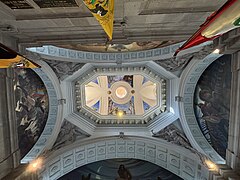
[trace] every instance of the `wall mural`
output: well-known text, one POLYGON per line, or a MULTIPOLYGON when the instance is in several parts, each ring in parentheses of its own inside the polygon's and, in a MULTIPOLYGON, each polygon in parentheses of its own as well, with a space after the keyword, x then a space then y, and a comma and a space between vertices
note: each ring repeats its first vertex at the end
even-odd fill
POLYGON ((98 180, 96 179, 103 180, 158 180, 182 180, 181 178, 168 171, 167 170, 156 165, 145 161, 134 159, 111 159, 107 160, 101 161, 86 165, 75 170, 60 178, 59 180, 78 180, 82 179, 83 180, 87 179, 92 180, 98 180))
POLYGON ((47 120, 49 108, 47 92, 43 82, 40 78, 33 70, 29 69, 14 69, 15 77, 14 85, 16 100, 16 108, 15 108, 17 120, 19 146, 22 159, 26 155, 36 142, 40 136, 45 126, 47 120))
POLYGON ((230 112, 230 102, 231 80, 231 56, 226 55, 221 57, 211 64, 205 71, 200 78, 198 82, 195 90, 194 103, 195 114, 199 125, 203 134, 208 141, 217 152, 225 159, 228 139, 229 114, 230 112))

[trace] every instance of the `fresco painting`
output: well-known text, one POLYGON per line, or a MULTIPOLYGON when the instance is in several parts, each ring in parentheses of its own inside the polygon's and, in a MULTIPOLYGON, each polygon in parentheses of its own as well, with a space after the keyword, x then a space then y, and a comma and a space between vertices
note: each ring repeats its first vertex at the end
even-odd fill
POLYGON ((36 142, 40 136, 45 126, 47 120, 49 108, 47 91, 44 84, 40 78, 33 70, 29 69, 14 69, 15 78, 14 80, 14 84, 16 104, 16 109, 15 107, 17 121, 18 131, 19 146, 22 159, 26 155, 36 142))
POLYGON ((114 76, 108 76, 108 81, 109 87, 114 83, 120 81, 124 81, 128 83, 133 87, 133 75, 118 75, 114 76))
POLYGON ((89 164, 86 165, 76 169, 62 177, 58 179, 61 180, 81 180, 79 179, 86 180, 102 180, 157 180, 181 180, 183 179, 179 177, 165 169, 149 162, 141 160, 135 159, 127 159, 121 158, 119 159, 114 159, 104 160, 89 164))
POLYGON ((228 139, 229 116, 230 110, 230 102, 231 80, 231 56, 224 55, 212 63, 205 71, 200 78, 198 82, 195 90, 194 105, 195 113, 197 120, 202 132, 208 141, 212 146, 219 154, 221 156, 225 159, 228 139))
POLYGON ((118 110, 122 110, 123 111, 125 115, 133 115, 135 114, 134 103, 134 97, 132 97, 130 101, 128 103, 124 104, 120 104, 114 103, 111 99, 110 97, 109 100, 109 105, 108 112, 109 110, 109 115, 116 115, 116 113, 118 110))

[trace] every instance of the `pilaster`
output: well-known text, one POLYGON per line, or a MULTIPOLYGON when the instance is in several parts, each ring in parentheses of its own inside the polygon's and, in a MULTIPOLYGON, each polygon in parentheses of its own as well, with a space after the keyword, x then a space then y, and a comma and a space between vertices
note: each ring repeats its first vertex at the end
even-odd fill
POLYGON ((20 157, 18 146, 16 120, 14 106, 15 108, 14 101, 13 76, 13 72, 11 70, 7 69, 0 69, 0 88, 1 86, 0 95, 0 167, 1 171, 0 175, 0 179, 8 174, 11 170, 15 168, 19 165, 20 157))
POLYGON ((231 97, 229 125, 228 146, 226 157, 226 162, 232 169, 237 171, 238 173, 240 169, 240 140, 239 142, 240 134, 240 110, 239 112, 240 106, 240 50, 232 55, 232 72, 231 93, 231 97))

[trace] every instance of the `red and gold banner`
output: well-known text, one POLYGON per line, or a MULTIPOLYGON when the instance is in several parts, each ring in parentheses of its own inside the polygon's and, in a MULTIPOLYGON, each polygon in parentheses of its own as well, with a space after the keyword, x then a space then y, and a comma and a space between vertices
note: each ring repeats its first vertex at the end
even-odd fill
POLYGON ((39 68, 40 66, 20 55, 16 52, 10 49, 4 45, 2 44, 0 44, 0 68, 39 68))
POLYGON ((97 19, 108 36, 110 41, 112 39, 113 29, 114 10, 114 0, 83 0, 84 3, 91 12, 96 19, 97 19))
POLYGON ((233 29, 239 27, 240 23, 240 0, 228 0, 220 9, 215 12, 210 16, 207 19, 193 35, 175 52, 174 56, 176 56, 179 52, 183 50, 200 44, 207 41, 212 40, 233 29))

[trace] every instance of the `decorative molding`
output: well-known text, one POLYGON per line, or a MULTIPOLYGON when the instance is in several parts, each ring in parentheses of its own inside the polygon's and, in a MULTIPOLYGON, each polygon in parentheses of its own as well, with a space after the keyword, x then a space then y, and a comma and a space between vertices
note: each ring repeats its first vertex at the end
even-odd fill
POLYGON ((213 51, 213 45, 211 44, 203 47, 200 51, 191 53, 185 54, 181 56, 173 57, 167 59, 154 61, 158 64, 164 68, 168 71, 173 72, 179 71, 181 72, 185 69, 188 64, 193 58, 198 59, 202 59, 204 58, 213 51))
POLYGON ((53 60, 49 60, 45 59, 43 60, 48 63, 48 64, 54 71, 58 78, 62 80, 67 76, 71 75, 78 70, 83 66, 84 66, 84 63, 65 62, 53 60))
MULTIPOLYGON (((63 95, 66 99, 66 104, 64 104, 63 114, 63 118, 67 120, 73 124, 81 128, 86 134, 91 135, 95 132, 96 126, 93 122, 87 119, 83 115, 77 114, 74 112, 75 107, 74 106, 73 100, 74 102, 74 93, 73 89, 72 82, 67 80, 68 78, 65 79, 65 80, 61 82, 61 87, 63 95)), ((83 68, 84 70, 84 67, 83 68)), ((82 72, 82 69, 81 70, 82 72)))
POLYGON ((174 97, 178 92, 179 78, 170 72, 159 66, 151 61, 146 63, 137 63, 131 64, 125 63, 121 65, 120 68, 127 68, 131 70, 136 66, 144 66, 150 69, 154 72, 151 75, 155 74, 160 77, 167 79, 167 96, 166 100, 167 106, 167 112, 161 114, 157 116, 148 123, 143 125, 137 124, 138 125, 130 124, 132 125, 119 124, 115 125, 111 124, 99 125, 96 124, 91 120, 85 117, 81 113, 76 114, 75 111, 74 105, 72 101, 74 97, 72 82, 81 77, 85 79, 85 77, 94 77, 94 68, 106 68, 106 69, 119 67, 114 64, 110 63, 106 65, 100 64, 85 64, 81 69, 77 71, 72 75, 65 78, 61 83, 61 89, 63 94, 66 99, 66 104, 64 104, 64 108, 63 115, 65 119, 79 127, 87 134, 94 136, 101 136, 110 135, 110 132, 114 134, 120 132, 119 128, 125 130, 123 131, 132 135, 138 135, 140 130, 146 136, 151 136, 151 130, 158 131, 171 123, 179 118, 178 109, 178 103, 176 103, 174 97), (132 130, 134 128, 137 130, 132 130))
POLYGON ((161 138, 176 145, 180 146, 189 150, 193 153, 194 153, 199 156, 200 160, 201 158, 202 164, 204 164, 207 168, 206 160, 209 160, 209 158, 203 154, 199 152, 194 148, 191 145, 189 141, 183 132, 178 129, 175 125, 171 124, 170 125, 161 130, 157 132, 152 131, 153 137, 161 138))
POLYGON ((193 54, 186 54, 188 55, 184 55, 180 57, 175 57, 174 59, 174 57, 167 59, 154 61, 162 67, 166 69, 168 71, 173 72, 178 71, 182 71, 187 65, 194 56, 193 54))
POLYGON ((84 63, 74 62, 64 61, 60 61, 52 59, 49 59, 41 57, 41 55, 35 52, 33 52, 28 50, 27 49, 26 54, 29 59, 31 59, 36 62, 41 61, 43 61, 47 63, 52 69, 56 75, 60 80, 62 80, 67 77, 71 75, 75 72, 82 68, 84 65, 84 63))
POLYGON ((159 115, 161 116, 157 116, 154 120, 155 121, 150 122, 148 126, 149 131, 152 131, 157 132, 164 128, 178 119, 178 116, 175 116, 177 115, 171 112, 166 112, 161 114, 159 115))
POLYGON ((215 39, 214 38, 213 44, 213 48, 215 49, 219 49, 221 54, 232 54, 238 51, 239 51, 240 41, 240 28, 237 28, 230 31, 215 39))
POLYGON ((57 179, 71 171, 79 167, 102 160, 118 158, 130 158, 144 160, 153 163, 166 169, 184 179, 193 180, 208 180, 209 171, 201 162, 198 156, 197 156, 190 151, 184 148, 175 145, 170 143, 165 142, 159 139, 151 138, 127 137, 120 138, 118 137, 99 138, 88 140, 88 139, 79 141, 72 145, 55 152, 48 157, 45 158, 45 163, 42 168, 39 174, 39 179, 49 180, 53 180, 57 179), (78 145, 81 144, 81 147, 78 145))
POLYGON ((179 43, 172 45, 161 48, 157 48, 155 49, 136 52, 106 53, 101 53, 87 52, 68 49, 56 47, 57 46, 47 46, 37 47, 27 48, 28 51, 30 51, 38 53, 44 56, 49 56, 56 57, 65 61, 70 60, 73 62, 81 62, 86 63, 93 62, 91 63, 98 62, 122 62, 122 63, 131 61, 132 62, 137 61, 156 60, 164 58, 168 58, 172 56, 174 53, 183 43, 179 43))
POLYGON ((217 59, 223 55, 221 55, 212 53, 207 56, 201 60, 198 60, 194 59, 189 63, 188 67, 184 70, 182 76, 181 74, 181 79, 179 91, 179 96, 183 97, 183 102, 178 102, 179 104, 180 120, 186 135, 191 143, 192 146, 200 152, 205 154, 216 163, 222 164, 225 163, 225 162, 221 156, 216 152, 208 142, 202 133, 196 119, 194 112, 193 105, 193 101, 195 89, 197 83, 200 77, 204 71, 211 63, 217 59))
MULTIPOLYGON (((130 62, 138 62, 149 61, 162 60, 172 58, 175 51, 185 42, 180 42, 182 43, 178 43, 171 45, 165 47, 152 49, 143 51, 131 52, 121 52, 107 53, 101 52, 103 53, 95 52, 88 52, 69 49, 57 47, 55 46, 49 46, 35 47, 27 48, 27 51, 38 53, 42 58, 47 59, 51 59, 55 60, 72 62, 83 63, 99 63, 103 62, 114 63, 120 64, 130 62)), ((182 55, 200 51, 203 47, 211 43, 212 42, 208 42, 206 43, 202 43, 202 44, 180 52, 178 56, 182 56, 182 55)))

